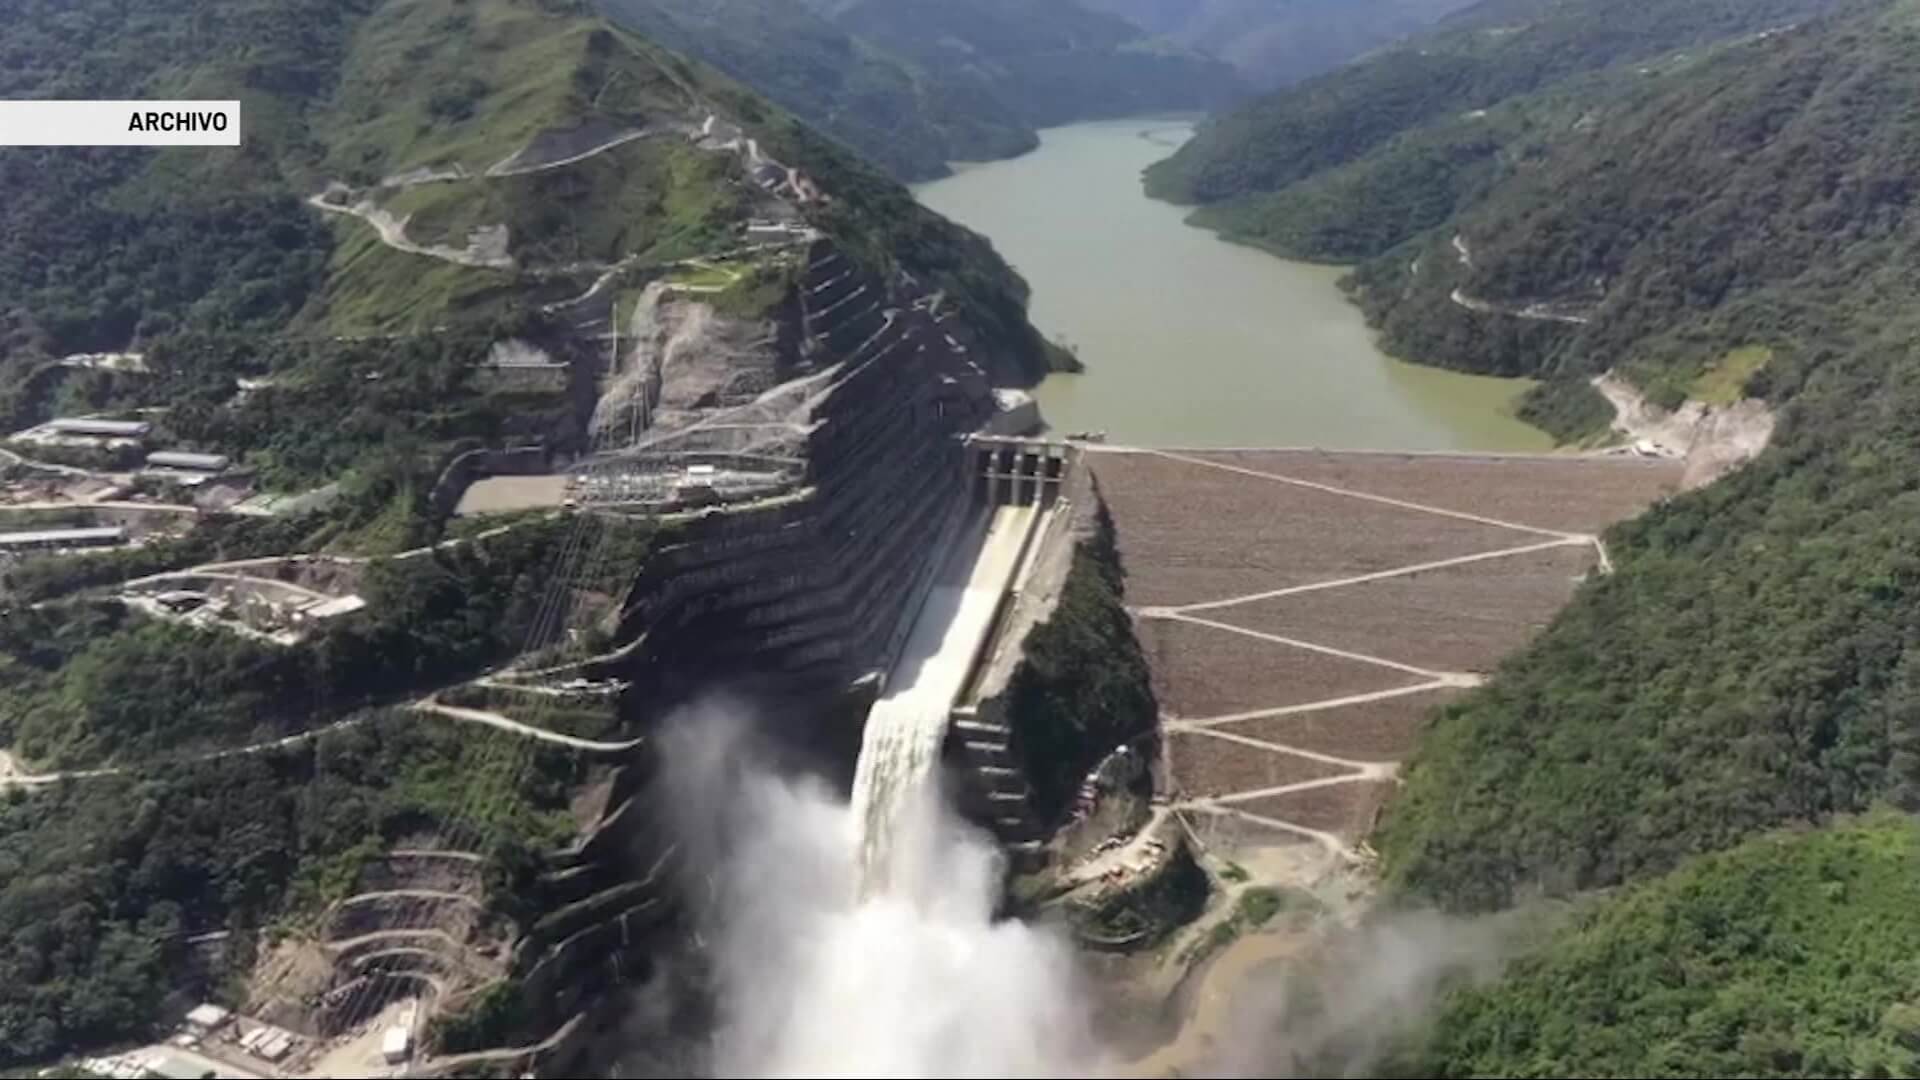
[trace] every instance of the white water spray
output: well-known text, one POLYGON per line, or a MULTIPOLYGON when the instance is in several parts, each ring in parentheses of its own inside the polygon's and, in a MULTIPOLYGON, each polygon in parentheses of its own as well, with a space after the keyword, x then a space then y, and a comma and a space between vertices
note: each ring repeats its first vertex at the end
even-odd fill
POLYGON ((710 708, 684 725, 671 752, 675 798, 707 820, 682 831, 692 841, 711 836, 725 851, 714 873, 717 901, 708 912, 721 1010, 711 1055, 713 1075, 776 1077, 999 1077, 1096 1075, 1098 1058, 1072 948, 1055 934, 993 917, 1002 888, 1002 856, 993 841, 960 821, 944 803, 935 771, 941 723, 890 728, 877 741, 890 749, 863 757, 865 808, 857 812, 819 784, 783 779, 748 763, 737 715, 710 708), (865 876, 868 865, 885 867, 877 877, 865 876))
POLYGON ((907 863, 915 850, 900 845, 900 835, 928 796, 949 717, 946 709, 888 710, 876 708, 867 726, 852 792, 851 816, 858 831, 855 876, 858 899, 867 900, 911 886, 911 874, 918 868, 907 863))
POLYGON ((983 517, 974 540, 954 552, 929 591, 890 678, 886 694, 873 706, 865 727, 852 798, 854 817, 860 828, 857 892, 863 899, 900 891, 916 868, 900 864, 918 856, 902 841, 914 802, 932 788, 953 703, 962 692, 978 649, 990 632, 1000 598, 1012 582, 1039 511, 1035 506, 1004 506, 983 517))

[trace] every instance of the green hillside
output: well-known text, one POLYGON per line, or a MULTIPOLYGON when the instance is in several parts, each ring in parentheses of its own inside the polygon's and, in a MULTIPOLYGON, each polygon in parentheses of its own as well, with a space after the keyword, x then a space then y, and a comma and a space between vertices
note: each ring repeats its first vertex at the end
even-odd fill
POLYGON ((1920 225, 1913 180, 1920 168, 1920 10, 1906 0, 1771 6, 1505 2, 1475 7, 1434 35, 1222 118, 1154 177, 1159 192, 1213 201, 1196 220, 1286 255, 1360 263, 1349 285, 1394 354, 1444 366, 1544 378, 1528 415, 1571 439, 1609 417, 1587 379, 1612 369, 1664 404, 1761 396, 1781 417, 1770 450, 1725 480, 1670 500, 1605 537, 1616 570, 1583 586, 1570 607, 1488 685, 1435 715, 1375 838, 1392 893, 1405 901, 1476 912, 1613 889, 1557 941, 1528 953, 1503 980, 1445 1002, 1430 1043, 1396 1067, 1405 1076, 1912 1075, 1914 826, 1901 814, 1845 825, 1881 803, 1920 812, 1920 408, 1920 225), (1783 827, 1811 831, 1794 839, 1753 839, 1783 827))
MULTIPOLYGON (((1361 275, 1389 335, 1439 362, 1459 363, 1482 348, 1452 314, 1429 322, 1454 287, 1499 304, 1568 297, 1593 319, 1534 362, 1577 375, 1625 360, 1628 373, 1670 401, 1723 349, 1751 343, 1817 349, 1844 332, 1873 327, 1871 312, 1899 285, 1891 265, 1915 236, 1908 195, 1920 125, 1899 103, 1920 81, 1915 29, 1906 6, 1869 3, 1807 26, 1727 48, 1608 98, 1590 110, 1581 135, 1557 140, 1444 226, 1471 242, 1472 267, 1441 257, 1423 262, 1424 275, 1396 275, 1384 260, 1361 275)), ((1791 393, 1799 368, 1771 368, 1777 394, 1791 393)))
POLYGON ((1134 115, 1151 111, 1208 109, 1226 103, 1238 93, 1239 82, 1227 65, 1150 38, 1122 19, 1085 10, 1075 3, 1022 0, 861 0, 840 11, 838 22, 864 39, 911 60, 922 69, 969 95, 1016 112, 1032 127, 1046 127, 1092 118, 1134 115))
POLYGON ((991 99, 979 98, 859 39, 821 15, 786 0, 603 0, 603 9, 612 18, 668 46, 699 57, 756 88, 897 177, 913 181, 945 175, 948 161, 995 159, 1019 154, 1035 146, 1035 136, 1019 112, 991 99))
MULTIPOLYGON (((1652 40, 1682 46, 1595 71, 1583 70, 1596 53, 1575 13, 1595 14, 1608 5, 1591 0, 1554 8, 1570 60, 1541 88, 1403 124, 1395 109, 1412 101, 1388 84, 1384 56, 1268 102, 1291 118, 1264 134, 1307 141, 1289 150, 1290 171, 1279 187, 1201 207, 1194 222, 1292 258, 1361 264, 1351 284, 1391 351, 1426 363, 1485 372, 1549 377, 1526 406, 1529 418, 1566 438, 1581 437, 1603 418, 1584 380, 1612 366, 1671 407, 1724 355, 1747 346, 1785 350, 1748 389, 1784 400, 1800 383, 1799 351, 1821 346, 1897 281, 1878 283, 1901 239, 1914 130, 1895 100, 1914 85, 1907 22, 1880 3, 1830 2, 1819 17, 1782 28, 1787 11, 1751 6, 1740 19, 1766 28, 1704 43, 1711 5, 1656 19, 1662 4, 1639 8, 1652 40), (1352 146, 1347 133, 1314 143, 1318 111, 1345 94, 1362 116, 1393 116, 1395 131, 1373 146, 1352 146)), ((1464 32, 1450 29, 1406 47, 1424 63, 1445 60, 1464 32)), ((1475 71, 1500 72, 1531 30, 1504 35, 1475 71)), ((1466 22, 1521 11, 1525 0, 1463 12, 1466 22)), ((1192 164, 1177 157, 1162 165, 1175 172, 1192 164)), ((1618 46, 1618 26, 1598 37, 1618 46)), ((1264 152, 1250 136, 1245 154, 1264 152)), ((1536 47, 1518 57, 1536 63, 1536 47)))
POLYGON ((1071 0, 864 0, 812 5, 789 0, 599 0, 609 17, 728 72, 901 179, 922 180, 945 176, 948 163, 1013 157, 1038 145, 1035 129, 1080 120, 1156 111, 1212 108, 1231 99, 1241 88, 1231 69, 1217 61, 1158 42, 1124 20, 1084 9, 1071 0))
POLYGON ((1264 90, 1284 86, 1321 74, 1426 26, 1471 2, 1465 0, 1228 0, 1080 0, 1085 7, 1118 15, 1160 36, 1228 61, 1251 85, 1264 90))
MULTIPOLYGON (((0 0, 0 93, 8 97, 239 97, 247 127, 239 150, 3 150, 0 162, 0 410, 10 431, 58 411, 150 409, 157 444, 228 452, 271 493, 332 490, 327 508, 296 516, 208 518, 181 537, 83 555, 8 559, 0 572, 0 745, 22 769, 125 767, 127 772, 28 789, 0 783, 0 1069, 152 1037, 185 993, 233 992, 275 930, 300 930, 353 883, 361 863, 486 801, 488 854, 520 868, 572 836, 581 761, 388 708, 495 666, 555 632, 549 588, 583 551, 605 552, 574 582, 584 594, 618 594, 651 544, 644 528, 544 518, 401 562, 380 557, 445 536, 428 494, 456 452, 541 439, 579 449, 580 404, 563 389, 527 390, 480 367, 492 344, 513 335, 562 351, 578 343, 541 305, 631 269, 638 285, 676 259, 732 245, 769 200, 745 174, 746 141, 810 177, 823 194, 803 212, 873 271, 907 270, 958 305, 951 332, 977 337, 1001 380, 1037 380, 1054 354, 1025 319, 1026 287, 981 238, 920 208, 905 189, 727 77, 614 25, 572 0, 0 0), (124 603, 69 597, 74 590, 200 563, 292 552, 356 554, 349 587, 368 604, 288 645, 135 616, 124 603), (58 366, 73 351, 140 350, 144 374, 58 366), (232 930, 233 950, 209 971, 188 938, 232 930), (242 755, 181 764, 179 759, 309 731, 326 733, 242 755)), ((511 910, 539 906, 502 875, 491 898, 511 910)))
POLYGON ((1571 889, 1614 884, 1786 820, 1817 820, 1901 790, 1903 741, 1912 739, 1906 652, 1920 637, 1911 609, 1916 580, 1913 415, 1920 386, 1914 315, 1920 287, 1907 270, 1920 239, 1910 194, 1920 123, 1901 103, 1920 88, 1920 26, 1906 2, 1873 2, 1795 30, 1718 51, 1594 110, 1591 128, 1553 145, 1440 228, 1362 269, 1361 297, 1396 349, 1433 362, 1555 375, 1536 405, 1571 400, 1587 376, 1611 366, 1672 401, 1738 367, 1748 371, 1744 388, 1784 407, 1773 449, 1736 475, 1620 527, 1610 540, 1619 572, 1587 589, 1534 647, 1512 660, 1494 686, 1449 710, 1420 749, 1382 839, 1398 880, 1454 906, 1502 905, 1530 888, 1571 889), (1557 297, 1592 320, 1575 326, 1467 310, 1453 299, 1455 288, 1508 305, 1557 297), (1451 239, 1468 240, 1473 263, 1463 267, 1451 239))
POLYGON ((1536 954, 1518 962, 1497 985, 1458 994, 1444 1006, 1423 1044, 1383 1071, 1409 1077, 1557 1076, 1670 1077, 1905 1077, 1920 1071, 1920 827, 1902 816, 1883 815, 1823 832, 1766 836, 1649 884, 1594 904, 1536 954))
MULTIPOLYGON (((297 332, 414 330, 455 319, 483 321, 511 314, 519 290, 511 274, 414 256, 378 243, 365 224, 308 210, 300 202, 336 180, 360 190, 415 168, 460 166, 475 177, 544 134, 695 124, 714 111, 747 125, 769 150, 816 175, 837 199, 822 217, 847 243, 931 278, 974 312, 1017 378, 1038 378, 1051 353, 1023 319, 1026 287, 979 238, 921 209, 900 190, 732 81, 603 21, 575 0, 368 0, 355 4, 240 2, 189 35, 204 0, 161 0, 127 23, 111 1, 6 0, 0 47, 32 60, 0 74, 9 96, 239 96, 247 118, 246 145, 239 151, 7 151, 0 161, 10 194, 0 235, 0 311, 7 312, 0 375, 26 370, 46 355, 121 347, 186 326, 297 332)), ((525 269, 590 258, 687 256, 744 218, 740 205, 716 198, 741 185, 717 156, 649 139, 560 179, 535 177, 386 189, 375 200, 460 246, 466 225, 504 223, 527 247, 515 253, 525 269)))
POLYGON ((1492 105, 1575 74, 1794 21, 1831 5, 1829 0, 1502 0, 1465 9, 1432 34, 1422 35, 1342 69, 1254 101, 1216 117, 1174 157, 1148 170, 1149 193, 1175 202, 1204 204, 1280 189, 1326 170, 1352 161, 1400 133, 1436 120, 1492 105))
MULTIPOLYGON (((673 261, 729 247, 766 204, 737 153, 694 145, 709 116, 740 124, 765 152, 808 173, 829 197, 808 207, 814 222, 875 271, 907 270, 954 301, 1001 382, 1029 383, 1070 358, 1044 341, 1026 319, 1027 286, 980 237, 921 208, 904 189, 732 80, 600 18, 584 0, 369 0, 349 4, 244 0, 209 16, 205 0, 159 0, 127 19, 116 0, 0 0, 0 49, 21 59, 0 75, 8 97, 239 97, 247 124, 240 150, 13 149, 0 153, 9 198, 0 208, 0 421, 11 432, 65 412, 174 406, 158 423, 162 439, 232 454, 281 492, 341 481, 336 527, 319 540, 363 551, 391 550, 424 540, 432 482, 455 452, 529 438, 576 450, 581 421, 571 397, 520 393, 475 374, 492 341, 518 334, 564 350, 564 333, 538 312, 542 304, 582 294, 611 266, 642 280, 673 261), (58 366, 65 354, 124 349, 147 352, 157 377, 123 378, 58 366), (271 379, 273 390, 236 399, 235 378, 271 379), (381 379, 404 357, 408 379, 381 379)), ((10 566, 14 588, 38 571, 10 566)))

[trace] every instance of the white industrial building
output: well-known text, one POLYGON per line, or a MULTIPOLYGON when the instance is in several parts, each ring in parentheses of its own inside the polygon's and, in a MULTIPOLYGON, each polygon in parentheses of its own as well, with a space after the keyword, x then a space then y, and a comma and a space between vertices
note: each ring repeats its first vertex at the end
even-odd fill
POLYGON ((47 431, 61 435, 112 438, 143 438, 151 432, 151 425, 144 421, 126 421, 86 418, 57 418, 44 425, 47 431))
POLYGON ((190 1026, 199 1030, 203 1034, 218 1028, 232 1018, 231 1011, 221 1006, 211 1003, 202 1003, 187 1013, 186 1020, 190 1026))
POLYGON ((146 462, 150 468, 165 468, 207 472, 223 472, 231 466, 231 459, 225 455, 174 451, 157 451, 147 455, 146 462))
POLYGON ((0 552, 12 552, 84 547, 116 546, 126 541, 126 529, 119 527, 85 527, 11 532, 0 533, 0 552))
POLYGON ((382 1035, 382 1056, 389 1065, 397 1065, 405 1062, 411 1054, 411 1034, 407 1027, 402 1025, 396 1025, 387 1028, 382 1035))

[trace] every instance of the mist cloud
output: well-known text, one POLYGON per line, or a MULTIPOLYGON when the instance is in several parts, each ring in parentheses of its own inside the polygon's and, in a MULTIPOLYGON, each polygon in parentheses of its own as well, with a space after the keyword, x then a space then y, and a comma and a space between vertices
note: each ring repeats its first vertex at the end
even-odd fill
POLYGON ((1250 978, 1239 988, 1225 1034, 1214 1054, 1189 1075, 1211 1077, 1370 1077, 1423 1026, 1448 988, 1494 976, 1511 947, 1511 920, 1462 919, 1424 910, 1378 915, 1351 929, 1330 929, 1311 955, 1277 972, 1250 978))
POLYGON ((718 1014, 711 1050, 713 1072, 722 1076, 966 1077, 1103 1075, 1071 944, 1050 931, 993 918, 1002 883, 1002 856, 992 839, 959 821, 934 783, 911 799, 897 837, 889 889, 862 901, 857 899, 857 824, 844 801, 819 782, 776 776, 763 765, 738 707, 711 703, 685 718, 668 737, 669 789, 678 834, 701 850, 695 866, 708 902, 698 915, 713 961, 718 1014))
MULTIPOLYGON (((822 782, 779 774, 757 750, 748 713, 737 704, 710 702, 685 714, 665 736, 667 808, 689 871, 687 892, 709 967, 716 1014, 697 1057, 710 1075, 766 1077, 1077 1077, 1140 1075, 1102 1047, 1093 1034, 1091 994, 1071 943, 1056 931, 993 917, 1002 889, 1003 858, 993 839, 958 820, 936 782, 911 799, 896 842, 888 889, 859 899, 858 824, 844 799, 822 782)), ((1447 986, 1494 972, 1508 936, 1500 925, 1416 912, 1371 919, 1353 929, 1333 930, 1301 960, 1233 987, 1228 1016, 1205 1061, 1183 1063, 1181 1075, 1217 1077, 1366 1076, 1427 1015, 1447 986)))

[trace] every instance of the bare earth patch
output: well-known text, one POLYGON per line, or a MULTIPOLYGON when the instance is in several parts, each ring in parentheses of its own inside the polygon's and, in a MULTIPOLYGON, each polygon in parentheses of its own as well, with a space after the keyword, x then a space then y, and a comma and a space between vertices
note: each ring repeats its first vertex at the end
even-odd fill
POLYGON ((1188 604, 1363 574, 1525 544, 1539 535, 1346 497, 1149 454, 1094 454, 1088 458, 1117 524, 1120 550, 1128 572, 1127 602, 1137 606, 1188 604))
POLYGON ((1265 817, 1289 822, 1337 836, 1349 842, 1362 838, 1371 830, 1375 814, 1396 786, 1392 781, 1359 781, 1233 803, 1233 807, 1265 817))
POLYGON ((1154 688, 1163 709, 1178 717, 1196 719, 1275 708, 1420 684, 1422 676, 1279 644, 1221 629, 1174 620, 1142 619, 1136 628, 1152 671, 1154 688))
POLYGON ((1442 689, 1336 708, 1222 724, 1218 730, 1351 760, 1373 762, 1390 762, 1402 759, 1413 747, 1428 716, 1435 709, 1458 698, 1464 691, 1442 689))
POLYGON ((1564 547, 1211 610, 1206 617, 1219 622, 1379 656, 1437 671, 1490 672, 1500 659, 1527 643, 1571 599, 1579 582, 1597 561, 1591 544, 1564 547))
POLYGON ((564 475, 545 476, 496 476, 478 479, 466 490, 455 511, 459 516, 537 509, 561 506, 566 500, 569 478, 564 475))
POLYGON ((1345 775, 1354 770, 1280 751, 1272 751, 1198 733, 1182 732, 1169 736, 1167 750, 1172 778, 1177 790, 1187 797, 1214 797, 1239 792, 1259 790, 1345 775))

